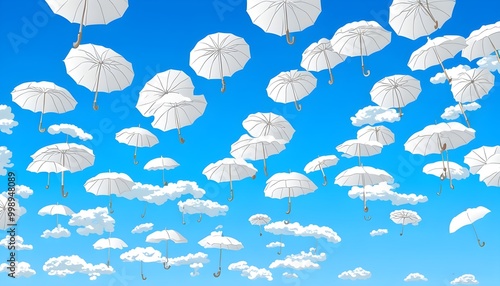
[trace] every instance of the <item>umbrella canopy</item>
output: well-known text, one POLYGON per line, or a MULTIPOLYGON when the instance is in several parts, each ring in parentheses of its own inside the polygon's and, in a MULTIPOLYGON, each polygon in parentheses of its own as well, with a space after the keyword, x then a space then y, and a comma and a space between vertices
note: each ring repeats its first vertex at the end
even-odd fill
POLYGON ((146 129, 140 127, 140 124, 139 127, 124 128, 124 129, 116 133, 115 139, 120 143, 126 144, 130 146, 135 146, 134 157, 134 163, 136 166, 139 162, 136 160, 137 154, 137 147, 151 147, 159 143, 158 138, 152 133, 146 129))
POLYGON ((368 56, 382 49, 390 43, 391 39, 391 33, 383 28, 376 21, 360 21, 358 22, 351 22, 338 29, 331 40, 333 49, 340 54, 352 57, 359 56, 361 57, 362 74, 366 77, 370 75, 370 70, 365 71, 364 56, 368 56))
POLYGON ((464 158, 464 163, 468 165, 471 173, 476 174, 482 170, 486 166, 493 163, 497 163, 496 158, 499 158, 496 155, 500 154, 500 146, 483 146, 470 151, 464 158))
POLYGON ((168 242, 169 240, 174 242, 175 243, 186 243, 188 242, 186 238, 184 237, 178 232, 174 230, 168 230, 167 229, 160 231, 156 231, 150 234, 146 237, 146 242, 155 243, 159 243, 163 241, 166 241, 166 255, 165 253, 166 260, 164 263, 164 268, 167 270, 171 268, 171 265, 168 265, 168 242))
POLYGON ((128 0, 45 0, 53 12, 63 17, 72 23, 80 24, 77 42, 73 43, 73 48, 78 48, 82 38, 82 34, 83 26, 107 24, 123 16, 128 7, 128 0))
POLYGON ((109 205, 110 213, 115 212, 112 208, 112 199, 111 194, 119 195, 125 192, 129 192, 135 184, 131 178, 127 174, 121 173, 112 172, 108 171, 108 172, 101 173, 90 179, 85 182, 84 187, 88 193, 92 193, 97 196, 106 195, 104 196, 109 196, 110 200, 109 205))
POLYGON ((48 205, 42 208, 38 211, 38 215, 42 216, 49 215, 56 215, 56 226, 59 226, 58 221, 58 215, 69 216, 75 213, 68 207, 63 205, 59 205, 58 203, 55 205, 48 205))
POLYGON ((247 12, 253 23, 266 32, 280 36, 286 35, 287 42, 291 45, 295 43, 295 37, 290 39, 290 32, 299 32, 313 25, 321 12, 321 0, 289 0, 285 1, 281 0, 247 0, 247 12))
POLYGON ((487 186, 491 186, 500 187, 500 154, 496 154, 498 155, 494 155, 491 159, 491 162, 489 163, 481 169, 478 173, 480 176, 480 181, 484 182, 487 186))
POLYGON ((317 79, 309 72, 305 71, 291 70, 292 71, 282 72, 271 79, 266 89, 268 96, 274 101, 278 103, 285 103, 295 102, 295 107, 299 112, 302 108, 298 101, 307 96, 316 88, 317 79))
POLYGON ((41 112, 41 115, 38 130, 43 133, 46 129, 42 127, 43 123, 43 115, 46 113, 55 113, 62 114, 74 110, 77 104, 77 103, 73 96, 65 89, 51 82, 41 81, 43 82, 26 82, 15 87, 11 93, 12 97, 12 101, 19 105, 21 108, 35 112, 41 112))
POLYGON ((500 63, 500 56, 498 50, 500 47, 500 21, 494 24, 484 25, 479 29, 471 32, 468 38, 466 38, 466 42, 467 46, 462 50, 462 57, 464 57, 471 61, 479 57, 485 57, 490 55, 493 51, 500 63))
POLYGON ((305 173, 310 173, 316 171, 321 171, 322 175, 323 175, 324 181, 323 185, 326 186, 328 181, 326 176, 324 172, 324 168, 330 167, 335 165, 338 163, 339 159, 334 155, 327 155, 325 156, 318 156, 318 158, 314 159, 308 163, 307 164, 304 169, 305 173))
POLYGON ((449 232, 452 233, 456 232, 459 229, 465 226, 470 224, 472 226, 476 236, 476 238, 480 247, 484 247, 485 243, 481 241, 478 237, 476 230, 474 226, 474 222, 482 218, 491 211, 483 206, 481 206, 474 208, 469 208, 462 212, 451 220, 449 227, 449 232))
POLYGON ((221 92, 225 92, 226 88, 224 77, 230 77, 236 72, 243 69, 250 58, 250 50, 249 46, 244 39, 229 33, 215 33, 207 36, 198 42, 190 53, 190 65, 197 75, 209 79, 221 79, 222 83, 221 92))
POLYGON ((403 107, 416 100, 421 91, 420 81, 408 75, 395 75, 393 76, 386 77, 376 83, 370 91, 371 98, 373 102, 382 107, 389 108, 399 108, 399 116, 402 117, 402 107, 403 107))
POLYGON ((243 126, 250 136, 257 137, 265 136, 269 135, 274 137, 274 138, 283 140, 286 143, 290 142, 295 131, 291 124, 283 117, 279 115, 270 112, 268 113, 263 113, 259 112, 254 114, 250 114, 242 123, 243 126))
POLYGON ((372 156, 378 154, 382 152, 383 145, 376 141, 365 141, 358 139, 352 139, 344 142, 336 147, 336 150, 345 154, 342 156, 349 158, 354 156, 358 156, 358 161, 360 166, 362 165, 361 160, 361 156, 372 156))
POLYGON ((48 179, 47 184, 44 188, 49 189, 50 185, 50 173, 59 173, 63 171, 68 171, 68 169, 58 163, 49 161, 34 161, 30 163, 26 169, 28 171, 38 173, 43 172, 47 172, 48 174, 48 179))
POLYGON ((395 136, 393 132, 388 128, 384 126, 367 126, 362 128, 357 131, 357 139, 363 141, 375 141, 380 143, 385 146, 385 145, 389 145, 395 142, 395 136))
POLYGON ((162 180, 164 187, 168 184, 165 180, 164 175, 164 170, 170 170, 180 166, 176 161, 170 158, 159 157, 161 158, 157 158, 153 159, 146 163, 145 167, 144 165, 144 170, 152 171, 153 170, 162 170, 162 180))
POLYGON ((451 18, 455 5, 456 0, 394 0, 389 11, 389 24, 398 35, 414 40, 423 36, 428 36, 443 26, 445 22, 451 18))
POLYGON ((400 234, 402 237, 404 230, 404 226, 409 224, 416 225, 421 221, 421 217, 414 211, 402 209, 403 210, 397 210, 390 213, 390 218, 394 223, 403 225, 402 226, 402 230, 400 234))
POLYGON ((128 245, 122 240, 118 238, 114 238, 111 237, 107 238, 102 238, 97 241, 93 244, 94 249, 99 250, 108 249, 108 256, 107 265, 109 268, 110 262, 110 250, 111 248, 116 249, 122 249, 128 247, 128 245))
POLYGON ((20 216, 21 208, 20 209, 18 202, 13 212, 8 209, 13 207, 9 206, 9 202, 8 198, 2 195, 0 195, 0 230, 6 230, 11 227, 12 224, 16 224, 20 216), (14 215, 11 214, 14 213, 14 215))
POLYGON ((260 229, 260 236, 262 236, 262 225, 268 224, 271 220, 271 219, 268 215, 262 214, 254 214, 256 215, 252 215, 249 219, 249 223, 250 221, 251 225, 258 225, 260 229))
POLYGON ((222 230, 217 232, 213 232, 208 236, 204 238, 197 243, 204 248, 216 248, 220 249, 220 253, 219 266, 218 272, 213 274, 216 278, 220 276, 221 272, 221 267, 222 251, 223 249, 230 250, 239 250, 243 248, 242 243, 232 237, 228 237, 223 235, 222 230))
POLYGON ((134 72, 131 63, 126 60, 120 55, 111 49, 102 46, 90 44, 85 44, 75 49, 71 49, 64 61, 68 75, 78 84, 85 87, 91 91, 95 92, 93 106, 93 110, 98 110, 97 100, 98 92, 105 92, 109 93, 115 91, 123 90, 130 85, 134 77, 134 72))
MULTIPOLYGON (((427 164, 422 168, 424 173, 429 175, 433 175, 440 178, 441 181, 448 177, 448 173, 456 180, 461 180, 469 177, 469 171, 465 168, 454 162, 449 162, 449 167, 448 165, 449 170, 445 171, 445 169, 441 161, 427 164)), ((440 191, 436 194, 441 195, 442 191, 442 185, 440 185, 440 191)))
POLYGON ((330 77, 329 84, 332 85, 334 81, 334 78, 332 73, 332 69, 337 65, 345 60, 345 56, 342 55, 334 51, 330 40, 323 38, 316 43, 312 43, 303 53, 302 56, 301 66, 308 71, 313 71, 318 72, 323 70, 328 69, 330 77))

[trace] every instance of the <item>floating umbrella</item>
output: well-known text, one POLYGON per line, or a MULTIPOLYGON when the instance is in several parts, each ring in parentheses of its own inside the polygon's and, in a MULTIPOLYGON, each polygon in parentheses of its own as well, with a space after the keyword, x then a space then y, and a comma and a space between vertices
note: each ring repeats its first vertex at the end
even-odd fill
POLYGON ((233 238, 229 237, 223 235, 222 231, 217 232, 213 232, 208 236, 204 238, 197 243, 204 248, 219 248, 220 252, 219 265, 218 272, 213 274, 216 278, 220 276, 222 268, 221 269, 222 253, 222 249, 231 250, 239 250, 243 248, 242 243, 237 240, 233 238))
POLYGON ((390 218, 394 223, 403 225, 402 226, 402 230, 400 234, 400 236, 402 236, 404 231, 404 226, 409 224, 416 225, 421 221, 421 217, 414 211, 402 209, 403 210, 397 210, 390 213, 390 218))
POLYGON ((38 130, 43 133, 46 129, 42 127, 43 123, 43 115, 46 113, 55 113, 62 114, 74 110, 77 103, 73 96, 65 89, 54 84, 54 83, 42 81, 43 82, 27 82, 16 86, 11 93, 12 97, 12 101, 19 105, 21 108, 35 112, 41 112, 40 120, 38 130))
POLYGON ((43 172, 47 172, 48 174, 48 179, 47 184, 44 188, 49 189, 50 185, 50 173, 60 173, 64 171, 68 171, 68 169, 64 167, 60 164, 55 162, 48 161, 33 161, 33 162, 29 164, 26 170, 32 172, 38 173, 43 172))
POLYGON ((311 161, 305 166, 304 170, 306 173, 310 173, 316 171, 321 171, 322 175, 323 175, 324 181, 323 186, 326 186, 328 182, 326 176, 324 172, 324 168, 330 167, 335 165, 338 163, 339 159, 334 155, 329 155, 325 156, 319 156, 315 159, 311 161))
POLYGON ((16 203, 16 208, 15 206, 14 211, 11 210, 12 206, 9 206, 10 200, 6 197, 2 195, 0 195, 0 230, 6 230, 11 227, 13 227, 10 225, 16 224, 20 216, 20 213, 21 209, 18 203, 16 203), (14 214, 12 217, 12 213, 14 214))
POLYGON ((109 237, 107 238, 102 238, 96 241, 93 245, 94 249, 99 250, 108 249, 108 256, 107 265, 109 268, 110 264, 110 252, 111 248, 116 249, 122 249, 129 246, 124 242, 124 241, 118 238, 114 238, 110 237, 111 233, 109 233, 109 237))
POLYGON ((387 31, 376 22, 374 21, 360 21, 349 23, 338 29, 331 40, 333 49, 340 54, 352 57, 361 56, 361 61, 362 73, 367 78, 370 74, 370 70, 365 71, 364 56, 368 56, 382 49, 390 43, 391 39, 391 32, 387 31))
POLYGON ((160 157, 161 158, 156 158, 151 160, 144 166, 144 170, 152 171, 157 170, 162 170, 162 182, 165 187, 168 183, 165 180, 164 171, 173 169, 179 166, 179 164, 174 160, 170 158, 166 158, 160 157))
MULTIPOLYGON (((444 171, 443 170, 442 162, 437 162, 428 164, 423 167, 423 172, 426 174, 433 175, 438 177, 442 180, 448 178, 448 172, 444 171)), ((465 168, 454 162, 449 162, 449 172, 455 180, 459 180, 467 178, 469 175, 469 171, 465 168)), ((440 185, 440 191, 436 194, 441 195, 442 191, 442 185, 440 185)))
POLYGON ((57 228, 59 226, 58 219, 58 215, 69 216, 75 213, 68 207, 63 205, 59 205, 58 203, 55 205, 48 205, 42 208, 38 211, 38 215, 42 216, 49 215, 55 215, 56 217, 56 224, 57 228))
POLYGON ((330 77, 329 84, 332 85, 334 81, 334 78, 332 73, 332 69, 337 65, 345 60, 345 56, 342 55, 333 50, 331 42, 327 38, 322 38, 316 43, 311 44, 303 53, 302 56, 301 66, 308 71, 313 71, 318 72, 323 70, 328 69, 330 77))
POLYGON ((98 196, 102 195, 109 196, 110 199, 109 204, 109 212, 112 213, 115 211, 112 208, 112 194, 118 195, 132 190, 132 188, 135 184, 131 178, 126 174, 122 173, 110 172, 110 170, 107 172, 101 173, 85 182, 84 187, 88 193, 92 193, 98 196))
POLYGON ((126 144, 130 146, 135 146, 134 157, 134 163, 136 166, 139 162, 136 160, 137 156, 137 147, 151 147, 159 143, 158 138, 154 134, 147 130, 143 128, 139 127, 126 128, 116 133, 115 139, 120 143, 126 144))
POLYGON ((500 187, 500 154, 497 154, 492 157, 490 162, 479 171, 478 173, 480 176, 479 181, 484 182, 487 186, 491 186, 500 187))
POLYGON ((486 166, 493 163, 496 163, 495 158, 498 158, 494 155, 500 154, 500 146, 482 146, 471 151, 464 157, 464 161, 469 167, 471 174, 476 174, 482 170, 486 166))
POLYGON ((500 56, 498 50, 500 47, 500 21, 494 24, 484 25, 479 29, 472 32, 466 40, 467 45, 462 51, 462 57, 464 57, 471 61, 479 57, 484 57, 488 56, 492 53, 495 53, 498 61, 500 62, 500 56))
POLYGON ((450 233, 454 233, 459 229, 465 226, 470 224, 472 227, 476 236, 477 241, 480 247, 484 247, 486 242, 482 242, 479 238, 475 228, 474 223, 475 222, 483 217, 491 211, 483 206, 481 206, 474 208, 469 208, 452 219, 450 223, 449 230, 450 233))
POLYGON ((420 81, 408 75, 395 75, 393 76, 386 77, 376 83, 370 91, 371 98, 373 102, 382 107, 389 108, 399 108, 399 116, 402 117, 402 107, 403 107, 416 100, 421 91, 420 81))
POLYGON ((365 141, 357 139, 351 139, 353 140, 348 140, 341 144, 336 147, 337 152, 345 153, 342 155, 348 158, 355 156, 357 156, 359 165, 360 167, 362 165, 361 160, 361 156, 372 156, 378 154, 382 152, 383 145, 376 141, 365 141))
POLYGON ((70 50, 64 61, 68 75, 71 76, 76 83, 85 87, 95 93, 93 104, 93 109, 98 110, 97 100, 98 92, 105 92, 109 93, 115 91, 123 90, 130 85, 134 77, 134 72, 131 63, 126 60, 120 55, 111 49, 102 46, 90 44, 86 44, 74 49, 70 50))
POLYGON ((305 71, 292 70, 287 72, 282 72, 270 80, 270 81, 266 90, 269 97, 274 101, 280 103, 285 103, 295 102, 295 107, 299 112, 302 108, 298 101, 307 96, 316 88, 317 79, 309 72, 305 71))
POLYGON ((366 126, 357 131, 357 140, 368 141, 375 141, 380 143, 385 146, 385 145, 389 145, 395 142, 395 136, 393 132, 388 128, 384 126, 366 126))
POLYGON ((277 139, 284 140, 287 144, 291 140, 295 130, 289 122, 283 117, 270 112, 268 113, 263 113, 259 112, 254 114, 250 114, 242 123, 243 126, 248 133, 253 137, 258 137, 270 135, 277 139))
POLYGON ((290 0, 286 1, 278 0, 247 0, 247 11, 253 23, 266 32, 280 36, 286 35, 287 44, 293 45, 295 41, 295 37, 290 38, 290 32, 299 32, 313 25, 321 12, 321 0, 290 0))
POLYGON ((243 69, 250 58, 250 51, 249 46, 244 39, 229 33, 215 33, 207 36, 198 42, 190 53, 190 65, 197 75, 209 79, 221 79, 222 85, 221 92, 225 92, 226 88, 224 77, 230 77, 236 72, 243 69))
POLYGON ((262 214, 254 214, 256 215, 252 215, 249 219, 249 223, 250 221, 251 225, 258 225, 260 229, 260 236, 262 236, 262 225, 268 224, 271 220, 271 219, 268 215, 262 214))
POLYGON ((128 0, 51 0, 45 0, 53 12, 65 18, 70 22, 80 24, 80 26, 77 41, 73 45, 74 48, 78 48, 82 38, 83 26, 107 24, 123 16, 128 7, 128 0))
POLYGON ((167 229, 160 231, 156 231, 150 234, 146 237, 146 242, 155 243, 159 243, 162 241, 166 241, 166 255, 165 253, 166 260, 163 264, 165 269, 167 270, 171 268, 171 265, 168 265, 168 241, 170 240, 174 242, 175 243, 187 243, 187 239, 182 236, 181 234, 174 230, 168 230, 167 229))

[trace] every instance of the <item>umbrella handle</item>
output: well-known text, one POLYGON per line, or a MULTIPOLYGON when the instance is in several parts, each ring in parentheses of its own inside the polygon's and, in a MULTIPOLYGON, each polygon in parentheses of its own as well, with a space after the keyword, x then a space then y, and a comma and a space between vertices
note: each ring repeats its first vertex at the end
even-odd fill
POLYGON ((328 83, 331 85, 334 83, 334 77, 330 68, 329 71, 330 79, 328 83))
POLYGON ((284 224, 288 225, 290 222, 289 220, 284 220, 284 224))
POLYGON ((324 178, 323 186, 325 186, 329 183, 328 182, 326 175, 322 177, 324 178))
POLYGON ((50 171, 48 174, 48 178, 47 185, 46 184, 45 189, 49 189, 50 185, 50 171))
POLYGON ((178 134, 179 140, 179 141, 182 145, 183 144, 185 143, 185 139, 182 137, 180 133, 178 134))
POLYGON ((138 155, 134 154, 134 163, 136 166, 139 162, 136 160, 137 156, 138 155))
POLYGON ((485 246, 485 242, 480 242, 482 241, 478 239, 477 242, 478 240, 478 244, 480 247, 484 247, 485 246))
POLYGON ((442 192, 442 185, 440 185, 440 189, 439 192, 435 193, 439 196, 440 196, 442 192))
POLYGON ((38 129, 40 133, 44 133, 46 130, 46 129, 42 127, 42 123, 43 125, 42 120, 43 114, 42 112, 42 117, 40 119, 39 125, 38 129))
POLYGON ((99 106, 98 106, 96 101, 94 101, 93 104, 93 108, 96 112, 99 108, 99 106))
POLYGON ((197 221, 199 224, 202 220, 202 214, 200 214, 200 216, 198 220, 197 221))
POLYGON ((141 273, 142 280, 147 280, 147 277, 146 277, 141 273))
POLYGON ((168 258, 166 263, 165 261, 163 264, 163 266, 165 270, 169 270, 171 267, 171 265, 168 265, 167 261, 168 263, 168 258))
POLYGON ((218 272, 214 273, 213 274, 214 277, 217 278, 221 275, 221 268, 220 266, 218 272))
POLYGON ((82 37, 82 33, 81 30, 78 34, 77 41, 73 43, 73 48, 76 48, 74 49, 78 48, 81 42, 82 37))
POLYGON ((66 198, 68 196, 68 192, 65 193, 64 190, 64 185, 61 185, 61 193, 63 198, 66 198))
POLYGON ((295 106, 297 111, 301 111, 302 110, 302 106, 295 100, 295 106))
POLYGON ((182 224, 185 225, 186 225, 186 223, 184 219, 184 211, 182 214, 182 224))
POLYGON ((364 211, 365 213, 369 211, 369 209, 366 205, 364 208, 364 211))
POLYGON ((230 197, 228 199, 229 202, 232 202, 234 199, 234 192, 232 188, 230 191, 230 197))
POLYGON ((256 180, 256 175, 253 175, 251 178, 254 180, 255 178, 256 180))
POLYGON ((290 34, 288 28, 286 31, 286 39, 288 44, 293 45, 295 42, 295 38, 294 36, 290 38, 290 34))
POLYGON ((114 210, 112 208, 112 202, 110 199, 109 205, 109 209, 110 207, 109 213, 114 213, 114 210))
POLYGON ((364 220, 367 221, 369 221, 373 218, 370 216, 364 216, 364 220))
POLYGON ((226 90, 226 84, 224 79, 222 76, 221 83, 222 81, 221 93, 224 93, 226 90))
POLYGON ((437 29, 438 29, 439 25, 437 20, 435 20, 435 23, 434 28, 437 29))
POLYGON ((276 253, 279 255, 281 255, 282 251, 281 253, 281 249, 280 251, 276 253))
POLYGON ((286 214, 290 214, 291 212, 292 203, 291 202, 291 198, 289 197, 288 205, 288 209, 286 213, 286 214))
POLYGON ((144 212, 141 214, 141 218, 144 218, 146 214, 147 208, 147 203, 145 203, 144 212))
POLYGON ((369 75, 371 74, 370 70, 366 70, 365 72, 365 67, 366 66, 362 65, 362 72, 365 77, 371 76, 369 75))

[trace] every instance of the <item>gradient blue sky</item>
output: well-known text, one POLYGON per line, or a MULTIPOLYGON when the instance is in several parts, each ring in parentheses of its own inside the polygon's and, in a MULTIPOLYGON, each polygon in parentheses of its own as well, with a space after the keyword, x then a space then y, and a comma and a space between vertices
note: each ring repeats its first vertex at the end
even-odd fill
MULTIPOLYGON (((18 252, 19 260, 28 262, 37 274, 30 278, 10 279, 3 273, 0 277, 0 285, 157 285, 164 283, 179 285, 326 285, 404 285, 403 279, 411 272, 423 273, 429 280, 414 285, 447 285, 455 278, 468 273, 475 275, 481 285, 497 285, 500 253, 500 234, 498 227, 500 194, 496 188, 488 188, 474 175, 463 181, 455 181, 455 191, 448 190, 445 183, 442 197, 435 196, 440 179, 422 173, 422 166, 440 159, 438 155, 423 157, 406 152, 403 145, 413 133, 442 120, 440 116, 445 108, 455 104, 448 84, 430 84, 429 79, 441 70, 438 65, 425 71, 412 72, 407 65, 411 53, 426 42, 425 36, 414 41, 396 35, 388 24, 388 12, 391 1, 322 1, 322 11, 314 26, 296 34, 296 43, 291 47, 283 37, 265 33, 251 22, 246 10, 246 1, 211 0, 157 1, 129 1, 129 8, 123 17, 105 26, 88 26, 84 30, 82 43, 91 43, 111 48, 133 64, 135 75, 132 85, 123 91, 99 95, 100 111, 92 111, 92 93, 67 75, 63 61, 76 37, 78 26, 57 15, 52 14, 44 1, 0 1, 0 103, 10 106, 19 124, 10 135, 0 133, 0 144, 13 152, 12 160, 19 184, 30 186, 35 194, 20 203, 28 210, 19 222, 18 232, 35 250, 18 252), (285 219, 286 201, 266 198, 263 192, 266 180, 262 170, 262 161, 252 162, 259 171, 255 180, 248 179, 234 183, 235 200, 228 204, 229 184, 208 181, 201 172, 208 164, 229 156, 230 145, 246 132, 240 124, 250 113, 273 112, 286 117, 297 131, 285 151, 268 159, 269 174, 291 170, 303 173, 304 166, 319 155, 336 154, 340 159, 338 165, 325 170, 331 183, 323 188, 320 172, 307 176, 320 187, 314 193, 295 199, 290 219, 304 225, 313 224, 330 227, 340 235, 342 242, 334 245, 321 240, 319 250, 327 255, 319 270, 295 272, 302 278, 285 282, 282 273, 291 269, 272 269, 274 281, 250 280, 226 268, 231 263, 243 260, 259 268, 267 268, 276 259, 307 250, 316 244, 313 238, 284 236, 285 247, 281 256, 265 245, 280 238, 269 233, 258 237, 258 227, 250 225, 247 218, 256 213, 267 213, 274 222, 285 219), (166 173, 169 181, 192 180, 208 192, 204 198, 229 205, 228 215, 195 222, 195 215, 183 226, 176 199, 161 206, 150 205, 145 219, 140 218, 144 202, 114 198, 115 237, 120 237, 130 246, 126 250, 111 250, 111 261, 118 274, 104 275, 93 281, 79 273, 61 278, 47 275, 41 267, 50 257, 77 254, 91 264, 106 263, 107 251, 95 251, 91 245, 102 236, 93 234, 86 237, 77 234, 75 227, 67 226, 68 217, 59 219, 72 233, 71 238, 40 239, 43 230, 54 227, 55 218, 37 216, 40 207, 58 202, 76 211, 107 206, 108 198, 86 193, 83 185, 86 180, 108 170, 127 173, 137 182, 157 184, 162 173, 145 171, 142 167, 147 161, 161 155, 175 159, 181 166, 166 173), (369 202, 372 221, 363 221, 362 202, 348 197, 349 188, 333 185, 334 177, 345 169, 357 165, 357 159, 341 158, 335 147, 346 140, 355 138, 358 127, 352 126, 350 118, 361 108, 372 104, 369 92, 375 82, 393 74, 409 74, 420 80, 422 91, 417 101, 406 107, 401 122, 383 124, 396 133, 396 143, 385 147, 380 155, 364 158, 363 164, 387 170, 400 186, 398 193, 427 195, 430 200, 424 204, 396 206, 381 201, 369 202), (82 143, 93 149, 96 158, 94 166, 65 177, 69 198, 62 199, 56 184, 61 178, 53 175, 53 188, 45 191, 46 176, 25 171, 33 153, 45 145, 64 142, 65 136, 37 132, 39 115, 23 109, 11 101, 11 90, 26 81, 50 81, 69 90, 79 103, 75 110, 61 115, 51 114, 44 116, 45 126, 63 123, 74 124, 93 135, 94 141, 82 143), (366 79, 361 73, 359 57, 351 58, 334 68, 335 84, 328 86, 328 72, 313 73, 318 80, 316 90, 302 101, 303 109, 298 113, 292 104, 285 105, 273 102, 266 94, 266 88, 271 78, 283 71, 300 69, 301 53, 312 43, 324 37, 330 39, 338 28, 349 22, 373 19, 392 33, 392 42, 384 49, 366 58, 365 62, 372 75, 366 79), (176 131, 162 132, 151 127, 152 118, 145 118, 134 108, 140 89, 155 74, 170 69, 184 70, 192 79, 196 94, 204 94, 209 103, 204 115, 191 126, 183 128, 186 144, 178 144, 176 131), (206 35, 217 32, 229 32, 244 38, 250 46, 251 58, 243 70, 226 79, 227 92, 220 94, 220 80, 208 80, 196 75, 189 65, 189 52, 206 35), (130 234, 135 225, 147 222, 155 223, 154 229, 177 229, 190 243, 171 245, 169 254, 173 257, 201 251, 207 253, 211 261, 200 270, 201 276, 189 277, 189 266, 175 267, 166 272, 160 264, 143 264, 147 281, 140 281, 139 263, 123 263, 118 256, 123 252, 137 246, 151 246, 163 252, 165 246, 145 243, 146 234, 130 234), (202 249, 197 242, 209 234, 218 225, 223 225, 224 234, 242 241, 244 250, 223 252, 223 274, 216 280, 211 274, 217 269, 218 249, 202 249), (132 164, 133 147, 116 142, 114 133, 139 124, 159 137, 160 145, 138 150, 138 166, 132 164), (487 247, 479 248, 471 228, 467 227, 453 234, 447 233, 450 220, 464 209, 483 205, 492 212, 475 224, 487 247), (417 211, 422 218, 418 226, 407 226, 403 238, 399 234, 401 227, 388 219, 391 211, 402 208, 417 211), (340 280, 336 275, 357 267, 370 271, 373 277, 365 281, 340 280), (40 19, 33 34, 22 34, 26 20, 32 23, 34 16, 40 19), (13 33, 25 38, 26 42, 16 46, 8 40, 13 33), (387 236, 370 237, 370 230, 388 228, 387 236), (217 1, 231 6, 231 11, 219 12, 213 7, 217 1), (121 284, 119 275, 124 271, 133 279, 121 284)), ((430 36, 459 35, 465 37, 483 25, 498 22, 500 3, 492 0, 472 1, 458 0, 450 21, 430 36)), ((500 125, 498 88, 494 88, 480 103, 482 108, 468 115, 477 136, 471 143, 450 152, 450 159, 464 166, 463 156, 476 147, 499 145, 500 138, 495 128, 500 125)), ((447 69, 461 64, 478 66, 459 55, 444 62, 447 69)), ((7 249, 0 249, 1 261, 9 256, 7 249)))

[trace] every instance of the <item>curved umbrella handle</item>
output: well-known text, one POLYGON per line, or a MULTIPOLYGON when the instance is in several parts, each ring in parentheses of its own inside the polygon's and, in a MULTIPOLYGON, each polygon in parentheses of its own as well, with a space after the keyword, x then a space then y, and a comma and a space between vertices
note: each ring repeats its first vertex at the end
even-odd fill
POLYGON ((221 275, 221 268, 220 266, 218 272, 214 273, 213 274, 214 277, 217 278, 221 275))
POLYGON ((184 211, 182 214, 182 224, 185 225, 186 225, 186 223, 184 217, 184 211))
POLYGON ((365 67, 366 66, 362 65, 362 72, 365 77, 371 76, 369 75, 371 74, 370 70, 366 70, 365 72, 365 67))
POLYGON ((134 163, 136 166, 139 162, 136 160, 137 156, 138 155, 134 154, 134 163))
POLYGON ((279 255, 281 255, 282 251, 281 253, 281 249, 280 251, 276 253, 279 255))
POLYGON ((364 220, 367 221, 369 221, 373 218, 370 216, 364 216, 364 220))
POLYGON ((165 261, 163 264, 163 266, 165 270, 169 270, 171 267, 171 265, 168 265, 168 258, 166 263, 165 261))
POLYGON ((146 214, 147 208, 147 203, 145 203, 144 210, 145 211, 141 214, 141 218, 144 218, 146 214))
POLYGON ((224 78, 222 77, 221 79, 222 85, 221 89, 221 93, 224 93, 226 90, 226 84, 224 78))
POLYGON ((286 30, 286 39, 288 44, 293 45, 295 42, 295 37, 290 38, 290 35, 289 30, 286 30))
POLYGON ((114 210, 112 208, 112 202, 110 199, 109 205, 109 209, 110 207, 109 213, 114 213, 114 210))
POLYGON ((48 178, 47 185, 46 184, 45 189, 49 189, 50 185, 50 171, 48 174, 48 178))
POLYGON ((254 175, 250 178, 254 180, 255 178, 256 180, 256 175, 254 175))
POLYGON ((232 202, 234 199, 234 192, 232 188, 230 191, 230 197, 228 199, 229 202, 232 202))
POLYGON ((42 114, 42 118, 41 116, 39 124, 38 129, 40 133, 43 133, 47 130, 41 126, 44 124, 42 122, 43 112, 42 114))
POLYGON ((197 221, 199 224, 202 220, 202 214, 200 214, 200 216, 198 220, 197 221))
POLYGON ((93 104, 93 108, 96 112, 99 108, 99 106, 98 106, 96 101, 94 101, 93 104))
POLYGON ((324 178, 323 186, 327 186, 328 182, 326 175, 322 177, 324 178))
POLYGON ((485 246, 485 242, 480 242, 482 241, 478 239, 477 242, 478 240, 478 244, 480 247, 484 247, 485 246))
POLYGON ((284 224, 288 225, 290 222, 289 220, 284 220, 284 224))
POLYGON ((440 189, 439 192, 435 193, 439 196, 440 196, 442 192, 442 185, 440 185, 440 189))
POLYGON ((364 208, 364 211, 365 213, 369 211, 369 209, 366 205, 364 208))
POLYGON ((141 273, 142 280, 147 280, 147 277, 146 277, 141 273))
POLYGON ((286 214, 290 214, 291 212, 292 205, 290 197, 289 198, 288 205, 288 209, 286 213, 286 214))
POLYGON ((434 28, 437 29, 438 29, 439 25, 437 20, 435 20, 435 23, 434 28))
POLYGON ((82 37, 82 33, 81 30, 78 34, 77 41, 73 43, 73 48, 76 48, 74 49, 78 48, 81 42, 82 37))
POLYGON ((185 142, 185 139, 182 137, 180 133, 178 134, 179 138, 179 142, 182 144, 186 143, 185 142))
POLYGON ((68 196, 68 192, 65 193, 64 190, 64 185, 61 185, 61 193, 63 198, 66 198, 68 196))
POLYGON ((331 69, 327 69, 329 70, 330 79, 328 83, 331 85, 334 83, 334 77, 332 73, 331 69))
POLYGON ((302 106, 295 100, 295 106, 297 111, 301 111, 302 110, 302 106))

